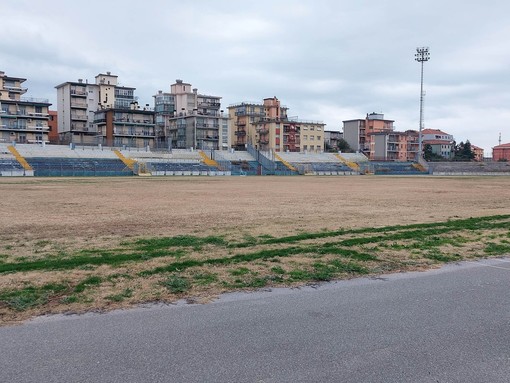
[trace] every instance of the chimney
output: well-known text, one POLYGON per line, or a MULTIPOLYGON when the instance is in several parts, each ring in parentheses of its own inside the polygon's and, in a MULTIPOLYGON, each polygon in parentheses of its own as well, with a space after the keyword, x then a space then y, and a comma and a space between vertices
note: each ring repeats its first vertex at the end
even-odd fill
POLYGON ((78 83, 81 83, 79 84, 83 83, 83 79, 78 79, 78 83))

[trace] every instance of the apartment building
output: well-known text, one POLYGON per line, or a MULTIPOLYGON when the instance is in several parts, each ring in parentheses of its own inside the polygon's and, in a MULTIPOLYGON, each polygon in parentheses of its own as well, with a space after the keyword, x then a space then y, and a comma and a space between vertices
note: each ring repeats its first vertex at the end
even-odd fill
POLYGON ((49 116, 48 123, 49 130, 48 133, 48 137, 49 143, 54 144, 58 144, 60 143, 58 131, 58 115, 57 111, 53 110, 49 110, 48 112, 49 116))
POLYGON ((33 143, 48 143, 48 121, 49 117, 48 108, 51 105, 47 99, 28 97, 21 97, 28 91, 22 84, 27 80, 24 78, 8 76, 2 71, 0 71, 0 142, 33 143))
POLYGON ((484 149, 482 148, 471 144, 471 149, 474 155, 474 161, 481 162, 483 161, 484 157, 484 149))
POLYGON ((454 154, 454 139, 453 135, 444 132, 438 129, 422 129, 422 146, 430 145, 432 149, 432 153, 439 155, 447 159, 453 158, 454 154))
MULTIPOLYGON (((86 145, 106 144, 107 139, 105 130, 99 130, 95 121, 102 119, 94 115, 99 111, 112 110, 116 111, 121 110, 133 110, 133 104, 138 108, 137 99, 134 94, 136 88, 119 85, 118 76, 107 72, 98 74, 95 78, 94 83, 89 83, 88 80, 79 79, 75 82, 66 82, 56 86, 57 92, 57 110, 58 130, 60 141, 65 144, 72 143, 86 145)), ((148 104, 143 109, 148 110, 148 104)))
POLYGON ((392 131, 381 131, 368 133, 368 141, 370 144, 369 159, 376 161, 399 161, 403 162, 408 161, 415 161, 419 150, 419 132, 412 130, 408 130, 404 132, 392 131))
POLYGON ((384 114, 378 113, 371 113, 366 115, 366 119, 361 119, 347 120, 343 121, 343 137, 354 151, 363 153, 369 157, 371 145, 370 138, 372 133, 385 132, 389 132, 394 131, 393 120, 384 119, 384 114))
POLYGON ((97 130, 98 135, 103 138, 103 144, 107 146, 142 148, 154 148, 157 137, 161 136, 162 132, 157 130, 154 118, 154 112, 151 110, 144 110, 139 108, 136 102, 129 108, 114 108, 102 109, 95 112, 94 124, 97 130))
POLYGON ((325 132, 324 130, 325 149, 328 149, 332 151, 337 151, 339 150, 338 145, 339 140, 343 139, 343 132, 337 131, 332 131, 326 130, 325 132))
POLYGON ((277 97, 263 99, 263 103, 251 102, 242 102, 229 106, 230 128, 233 147, 238 150, 245 150, 248 144, 259 150, 266 151, 273 150, 277 152, 300 152, 304 151, 315 152, 322 152, 324 148, 324 128, 325 124, 321 122, 300 120, 294 117, 288 117, 288 107, 282 106, 277 97))
POLYGON ((171 85, 170 92, 159 91, 154 97, 154 105, 156 125, 163 133, 162 145, 171 148, 191 148, 203 150, 228 150, 230 146, 230 137, 228 131, 228 117, 221 109, 221 97, 197 93, 198 89, 178 78, 175 83, 171 85))

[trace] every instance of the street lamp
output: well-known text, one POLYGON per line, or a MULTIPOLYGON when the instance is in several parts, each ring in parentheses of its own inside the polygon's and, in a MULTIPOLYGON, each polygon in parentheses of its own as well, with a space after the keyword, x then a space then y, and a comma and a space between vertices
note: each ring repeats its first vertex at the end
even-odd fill
POLYGON ((415 60, 421 63, 421 77, 420 100, 420 110, 419 133, 419 150, 418 155, 420 158, 423 154, 422 147, 422 139, 423 117, 423 103, 424 99, 423 84, 423 73, 424 63, 430 59, 429 48, 427 47, 418 47, 416 49, 415 60))

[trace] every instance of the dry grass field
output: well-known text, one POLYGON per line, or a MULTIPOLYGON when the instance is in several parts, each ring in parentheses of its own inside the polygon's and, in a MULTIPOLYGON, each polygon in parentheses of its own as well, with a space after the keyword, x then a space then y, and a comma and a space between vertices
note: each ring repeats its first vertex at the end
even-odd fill
POLYGON ((111 309, 149 301, 170 301, 184 297, 200 302, 226 290, 297 284, 392 271, 418 269, 469 256, 501 255, 508 248, 510 204, 510 178, 506 177, 304 177, 91 178, 0 178, 0 322, 8 323, 44 313, 111 309), (497 215, 501 217, 472 226, 474 221, 437 231, 432 224, 497 215), (385 226, 386 237, 372 236, 385 226), (351 241, 366 238, 361 243, 351 241))

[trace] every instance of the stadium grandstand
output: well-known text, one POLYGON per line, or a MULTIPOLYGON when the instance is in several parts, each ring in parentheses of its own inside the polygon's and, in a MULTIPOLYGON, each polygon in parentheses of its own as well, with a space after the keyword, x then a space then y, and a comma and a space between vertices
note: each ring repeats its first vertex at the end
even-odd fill
POLYGON ((260 151, 248 146, 247 151, 234 151, 173 149, 166 151, 155 151, 148 148, 119 148, 96 146, 17 144, 0 143, 0 176, 65 176, 128 176, 141 175, 164 176, 242 176, 265 175, 303 175, 334 176, 361 175, 367 174, 378 175, 510 175, 510 165, 506 162, 435 162, 427 163, 387 161, 369 161, 367 157, 360 153, 320 153, 292 152, 276 153, 272 151, 260 151))

